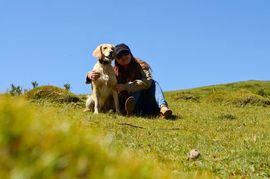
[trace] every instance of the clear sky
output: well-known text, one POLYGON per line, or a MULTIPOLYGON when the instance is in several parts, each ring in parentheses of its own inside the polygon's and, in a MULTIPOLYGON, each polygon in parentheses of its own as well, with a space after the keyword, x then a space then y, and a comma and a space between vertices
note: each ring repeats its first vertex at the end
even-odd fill
POLYGON ((90 86, 84 84, 86 72, 90 70, 96 62, 91 52, 101 43, 125 43, 130 46, 134 56, 138 57, 146 61, 152 66, 154 78, 159 82, 165 91, 189 88, 215 84, 255 79, 260 80, 270 80, 270 0, 264 0, 136 0, 130 1, 124 0, 0 0, 0 92, 5 92, 9 87, 11 83, 27 88, 32 88, 31 82, 36 81, 41 85, 54 85, 62 87, 66 83, 71 83, 71 91, 78 93, 89 93, 90 86))

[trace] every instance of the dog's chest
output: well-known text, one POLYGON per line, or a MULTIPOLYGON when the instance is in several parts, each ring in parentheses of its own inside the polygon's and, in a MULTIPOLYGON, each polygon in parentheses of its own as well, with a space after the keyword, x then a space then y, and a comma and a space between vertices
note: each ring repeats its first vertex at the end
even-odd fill
POLYGON ((96 84, 99 86, 105 85, 106 86, 114 86, 118 83, 117 82, 114 72, 113 67, 110 65, 102 65, 102 66, 98 64, 94 67, 94 69, 95 71, 100 73, 100 77, 95 81, 95 85, 96 84))

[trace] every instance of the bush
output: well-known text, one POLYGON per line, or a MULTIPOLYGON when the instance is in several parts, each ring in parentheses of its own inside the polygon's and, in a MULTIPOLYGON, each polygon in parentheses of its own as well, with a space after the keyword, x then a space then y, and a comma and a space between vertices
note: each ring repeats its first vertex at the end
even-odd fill
POLYGON ((25 94, 26 99, 30 100, 39 101, 44 101, 56 103, 69 103, 73 102, 76 103, 81 101, 81 99, 79 97, 72 93, 64 89, 53 86, 40 86, 42 87, 38 87, 31 90, 25 94))
POLYGON ((23 92, 23 91, 22 87, 14 85, 15 84, 11 84, 11 88, 8 92, 10 95, 15 96, 20 96, 23 92))
POLYGON ((266 94, 265 89, 259 89, 257 92, 258 95, 265 97, 267 96, 267 92, 266 94))
POLYGON ((270 105, 270 100, 261 96, 257 95, 245 90, 239 90, 241 91, 237 91, 231 98, 232 103, 238 106, 254 105, 259 106, 266 106, 270 105))
POLYGON ((232 120, 237 118, 236 115, 229 113, 221 113, 218 117, 219 119, 224 120, 232 120))
POLYGON ((174 100, 178 100, 191 101, 199 102, 200 98, 200 97, 190 93, 182 92, 183 93, 178 93, 174 96, 174 100))
POLYGON ((67 83, 68 84, 64 84, 64 88, 68 91, 70 91, 71 87, 71 85, 67 83))
POLYGON ((39 83, 38 85, 37 81, 35 81, 31 82, 31 83, 33 87, 34 88, 38 87, 39 83))
POLYGON ((241 89, 240 90, 234 91, 228 91, 222 90, 214 91, 211 93, 205 98, 207 102, 223 103, 228 104, 232 104, 238 106, 254 105, 257 106, 269 106, 270 104, 270 100, 268 99, 253 93, 247 90, 241 89))

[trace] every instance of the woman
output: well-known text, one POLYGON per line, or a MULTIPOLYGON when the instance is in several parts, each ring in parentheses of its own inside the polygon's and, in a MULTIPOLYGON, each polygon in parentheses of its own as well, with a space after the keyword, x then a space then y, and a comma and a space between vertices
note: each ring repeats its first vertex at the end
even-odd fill
MULTIPOLYGON (((155 115, 159 113, 162 118, 169 118, 172 114, 172 110, 170 110, 159 85, 156 81, 152 79, 150 66, 145 62, 137 58, 134 58, 129 47, 125 44, 119 44, 115 46, 116 55, 115 64, 114 70, 118 81, 117 88, 119 95, 120 108, 123 114, 130 115, 134 114, 137 115, 155 115)), ((94 71, 87 74, 87 80, 94 80, 98 79, 100 74, 94 71)))

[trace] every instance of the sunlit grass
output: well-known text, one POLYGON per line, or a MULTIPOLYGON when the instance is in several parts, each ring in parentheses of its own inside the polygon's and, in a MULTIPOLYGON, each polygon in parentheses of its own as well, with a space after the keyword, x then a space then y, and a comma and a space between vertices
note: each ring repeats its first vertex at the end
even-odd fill
POLYGON ((36 106, 27 104, 25 101, 17 98, 10 99, 3 96, 0 101, 0 178, 98 178, 169 178, 171 174, 162 171, 153 163, 139 159, 135 154, 127 150, 121 150, 113 144, 114 136, 110 134, 101 133, 97 130, 92 129, 85 125, 83 121, 72 119, 73 115, 69 115, 65 116, 61 111, 56 111, 50 108, 41 109, 36 106))
POLYGON ((0 155, 5 159, 0 164, 5 169, 0 172, 3 176, 10 175, 19 175, 39 177, 76 176, 81 173, 77 169, 81 155, 88 161, 84 171, 86 176, 104 178, 109 176, 115 178, 121 177, 128 178, 168 178, 172 177, 181 178, 207 178, 216 176, 223 177, 270 177, 270 138, 269 134, 270 128, 270 108, 267 102, 269 98, 268 93, 269 82, 250 81, 248 82, 236 83, 181 91, 167 92, 166 96, 175 116, 173 120, 165 120, 157 118, 125 117, 112 114, 103 114, 95 115, 91 113, 83 113, 80 105, 56 103, 49 103, 45 100, 41 102, 26 105, 16 98, 10 99, 3 103, 1 97, 1 150, 0 155), (197 159, 189 160, 186 154, 192 149, 198 149, 202 155, 197 159), (5 123, 9 117, 3 113, 12 116, 13 124, 5 123), (54 161, 44 164, 44 160, 54 161), (43 157, 52 152, 47 159, 43 157), (93 162, 97 164, 97 168, 93 167, 93 162), (104 168, 109 168, 109 175, 104 168), (60 158, 64 155, 64 163, 60 158), (15 153, 10 153, 6 151, 15 151, 15 153), (97 172, 93 175, 93 168, 97 172), (65 166, 61 168, 62 162, 65 166))

